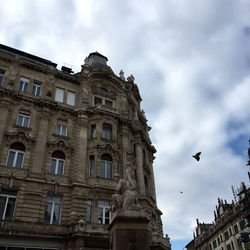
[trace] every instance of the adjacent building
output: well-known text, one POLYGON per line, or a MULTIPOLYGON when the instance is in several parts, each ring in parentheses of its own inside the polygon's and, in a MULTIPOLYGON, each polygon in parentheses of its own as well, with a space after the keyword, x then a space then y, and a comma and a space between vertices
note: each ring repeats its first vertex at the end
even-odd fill
POLYGON ((185 247, 189 250, 210 250, 214 249, 219 250, 246 250, 250 249, 249 234, 250 236, 250 188, 247 188, 243 182, 238 193, 240 199, 236 202, 233 201, 229 204, 226 200, 218 199, 218 205, 216 205, 216 209, 214 212, 214 221, 211 223, 200 223, 198 219, 197 220, 196 232, 194 234, 194 239, 185 247))
POLYGON ((0 250, 35 249, 39 250, 62 249, 92 249, 109 249, 109 236, 108 227, 111 217, 110 204, 111 197, 119 180, 124 177, 127 165, 135 164, 139 196, 139 202, 150 218, 151 249, 170 249, 169 239, 163 237, 161 217, 161 212, 157 207, 153 164, 155 149, 150 140, 148 132, 150 128, 144 113, 140 106, 142 100, 137 86, 132 75, 125 79, 122 70, 118 77, 107 64, 108 59, 97 52, 91 53, 85 60, 80 72, 75 73, 68 67, 57 68, 57 64, 45 59, 0 44, 0 250))

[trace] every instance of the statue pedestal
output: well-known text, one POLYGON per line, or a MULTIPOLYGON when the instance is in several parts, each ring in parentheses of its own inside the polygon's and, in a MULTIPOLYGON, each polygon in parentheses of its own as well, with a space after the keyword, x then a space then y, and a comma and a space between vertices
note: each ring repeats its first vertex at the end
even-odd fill
POLYGON ((126 209, 127 210, 119 209, 113 214, 111 225, 109 226, 110 236, 110 250, 150 250, 150 246, 151 240, 150 234, 148 230, 148 224, 149 220, 143 211, 132 210, 126 209))

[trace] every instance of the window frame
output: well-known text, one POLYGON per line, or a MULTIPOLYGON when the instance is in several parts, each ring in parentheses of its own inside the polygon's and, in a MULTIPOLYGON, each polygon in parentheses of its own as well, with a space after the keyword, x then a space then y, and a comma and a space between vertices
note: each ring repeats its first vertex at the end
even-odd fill
POLYGON ((25 114, 21 112, 19 112, 16 123, 17 126, 26 127, 24 128, 29 128, 30 124, 30 119, 31 115, 25 114), (26 126, 24 126, 25 118, 28 118, 28 125, 26 126), (19 124, 18 123, 20 117, 22 120, 21 125, 19 124))
POLYGON ((55 101, 57 102, 64 103, 65 99, 65 89, 58 87, 56 87, 55 96, 55 101), (62 102, 61 99, 58 97, 60 97, 59 92, 56 91, 62 91, 63 95, 62 96, 62 102))
POLYGON ((91 200, 87 200, 87 206, 86 217, 86 221, 89 225, 90 224, 92 223, 93 213, 93 201, 91 200))
POLYGON ((90 155, 89 160, 89 178, 94 178, 95 176, 95 158, 93 154, 92 158, 90 155))
POLYGON ((0 220, 6 220, 6 212, 9 202, 9 198, 11 198, 15 199, 14 209, 13 210, 13 214, 11 215, 11 219, 7 220, 8 221, 12 221, 15 213, 16 204, 17 200, 17 191, 10 190, 6 189, 6 190, 11 191, 16 193, 15 195, 5 194, 3 194, 1 188, 0 191, 0 197, 6 197, 4 208, 3 214, 1 219, 0 217, 0 220))
POLYGON ((67 89, 67 93, 66 104, 71 106, 75 106, 76 100, 76 93, 72 91, 68 90, 67 89), (73 96, 74 96, 73 101, 73 105, 70 101, 69 103, 69 95, 71 95, 72 94, 71 98, 73 96))
POLYGON ((47 195, 46 201, 45 212, 46 215, 46 208, 47 204, 51 204, 52 202, 52 205, 50 213, 50 218, 49 223, 46 223, 45 220, 45 214, 44 217, 44 224, 54 225, 60 225, 61 220, 62 206, 62 197, 57 195, 47 195), (60 205, 60 209, 58 217, 59 218, 58 220, 58 224, 57 223, 53 223, 53 217, 55 205, 59 205, 58 204, 60 205), (54 199, 49 199, 49 197, 52 197, 56 199, 56 198, 60 198, 60 201, 52 200, 54 199))
POLYGON ((32 95, 37 96, 41 96, 42 83, 38 81, 34 80, 33 82, 32 89, 32 95), (39 88, 39 94, 37 94, 38 90, 39 88))
POLYGON ((97 133, 96 128, 96 124, 91 124, 90 131, 90 138, 92 139, 96 138, 96 131, 97 133))
POLYGON ((53 157, 51 157, 50 166, 50 172, 51 174, 64 175, 65 163, 65 159, 53 157), (61 160, 63 163, 63 165, 62 174, 58 173, 59 163, 61 160), (52 161, 55 160, 56 162, 55 167, 55 171, 53 174, 52 169, 52 161))
POLYGON ((21 77, 19 81, 18 91, 20 92, 27 93, 28 93, 29 83, 30 83, 30 79, 23 77, 21 77), (26 90, 26 91, 23 90, 27 89, 26 90), (22 87, 21 85, 22 83, 22 87))
POLYGON ((10 148, 8 151, 8 156, 6 162, 6 166, 11 167, 19 168, 20 167, 16 167, 18 153, 19 153, 23 154, 22 161, 20 168, 24 167, 23 166, 25 154, 25 151, 24 151, 13 149, 10 148), (13 162, 13 165, 11 166, 7 165, 9 160, 10 154, 10 152, 14 152, 15 154, 13 162))
POLYGON ((101 159, 100 168, 100 177, 103 178, 108 179, 112 179, 113 173, 112 174, 113 168, 113 162, 111 161, 109 161, 101 159), (104 167, 104 176, 102 176, 102 167, 104 167), (109 178, 108 173, 111 173, 111 175, 109 178), (108 172, 108 167, 109 168, 112 168, 110 169, 109 170, 108 172))
POLYGON ((110 224, 111 216, 110 201, 108 200, 99 200, 98 203, 98 224, 101 224, 106 225, 110 224), (105 214, 107 208, 109 211, 109 217, 106 217, 105 214), (102 215, 100 218, 99 213, 100 209, 102 209, 102 215), (106 218, 108 218, 108 223, 106 223, 106 218), (108 203, 108 205, 105 205, 105 203, 108 203), (100 203, 103 202, 103 204, 100 203), (100 220, 101 218, 101 222, 100 220))
POLYGON ((102 138, 109 140, 112 140, 112 125, 108 123, 103 123, 102 130, 102 138))

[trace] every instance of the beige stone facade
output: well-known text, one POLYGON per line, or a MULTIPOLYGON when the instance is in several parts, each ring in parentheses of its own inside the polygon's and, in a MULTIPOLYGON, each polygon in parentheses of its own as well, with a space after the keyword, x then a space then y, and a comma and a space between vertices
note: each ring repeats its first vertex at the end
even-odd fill
POLYGON ((162 236, 161 212, 157 209, 153 164, 155 149, 152 145, 148 133, 149 129, 146 118, 140 107, 141 96, 132 76, 125 80, 122 73, 117 77, 107 63, 107 58, 97 53, 91 53, 86 59, 81 71, 75 74, 68 68, 57 69, 55 63, 6 46, 0 45, 0 52, 0 239, 0 249, 100 249, 109 249, 109 237, 108 226, 110 219, 109 207, 112 194, 120 178, 124 177, 126 167, 130 164, 136 164, 136 172, 140 204, 150 217, 149 230, 153 232, 152 249, 170 249, 169 241, 162 236))

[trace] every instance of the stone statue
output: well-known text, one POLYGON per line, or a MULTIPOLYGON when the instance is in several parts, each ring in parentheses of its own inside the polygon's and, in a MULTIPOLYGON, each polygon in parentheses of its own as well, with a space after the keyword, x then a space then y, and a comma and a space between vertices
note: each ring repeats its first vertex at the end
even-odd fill
POLYGON ((119 74, 121 79, 124 80, 125 80, 124 73, 122 69, 119 74))
POLYGON ((135 79, 134 76, 131 74, 128 78, 127 76, 127 80, 130 82, 133 82, 133 84, 135 79))
POLYGON ((118 209, 128 209, 137 210, 141 208, 137 200, 137 187, 136 178, 135 174, 136 166, 129 166, 126 170, 126 175, 125 179, 121 179, 118 184, 115 191, 116 193, 112 195, 111 207, 111 211, 114 212, 118 209))

